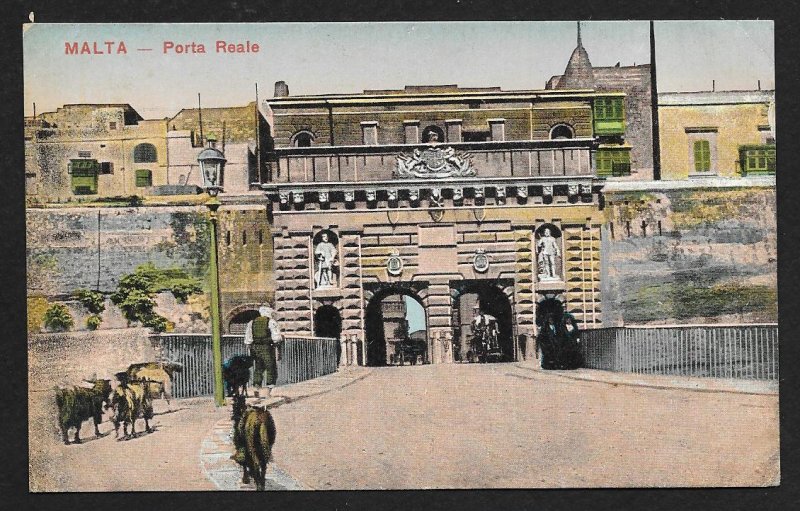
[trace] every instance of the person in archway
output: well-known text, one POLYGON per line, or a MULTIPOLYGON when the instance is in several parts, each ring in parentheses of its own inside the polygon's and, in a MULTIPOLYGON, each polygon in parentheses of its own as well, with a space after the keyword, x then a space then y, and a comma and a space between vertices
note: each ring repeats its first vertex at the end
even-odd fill
POLYGON ((495 317, 481 311, 477 304, 474 308, 474 315, 471 326, 474 337, 474 347, 479 357, 484 362, 489 351, 497 348, 497 321, 495 317))
POLYGON ((561 254, 557 243, 557 239, 553 237, 549 228, 545 228, 542 235, 537 243, 537 248, 539 252, 539 261, 542 268, 539 274, 546 278, 552 279, 556 277, 555 271, 556 269, 556 258, 561 254))
POLYGON ((259 317, 251 321, 247 325, 245 332, 244 342, 249 348, 250 353, 254 360, 253 392, 255 397, 260 397, 262 392, 262 383, 266 387, 265 397, 269 397, 272 388, 276 383, 278 375, 275 347, 283 341, 277 321, 273 318, 274 310, 270 307, 265 305, 259 308, 259 317))
POLYGON ((336 247, 330 242, 328 233, 323 232, 321 235, 321 240, 315 248, 314 253, 317 264, 317 270, 315 274, 315 283, 317 288, 330 287, 335 286, 333 270, 337 253, 336 247))

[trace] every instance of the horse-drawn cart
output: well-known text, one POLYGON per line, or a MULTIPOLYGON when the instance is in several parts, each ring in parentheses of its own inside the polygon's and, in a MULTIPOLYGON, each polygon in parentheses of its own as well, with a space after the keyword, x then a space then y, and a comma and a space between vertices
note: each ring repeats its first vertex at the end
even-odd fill
POLYGON ((471 348, 467 353, 467 360, 471 363, 477 361, 483 363, 493 361, 500 361, 503 357, 503 353, 499 341, 499 329, 497 319, 493 316, 483 313, 479 313, 473 320, 471 325, 473 335, 471 341, 471 348))
POLYGON ((406 338, 402 340, 395 342, 395 352, 393 358, 394 362, 400 365, 404 365, 405 362, 409 362, 412 365, 416 365, 417 362, 424 363, 427 346, 426 342, 423 340, 406 338))

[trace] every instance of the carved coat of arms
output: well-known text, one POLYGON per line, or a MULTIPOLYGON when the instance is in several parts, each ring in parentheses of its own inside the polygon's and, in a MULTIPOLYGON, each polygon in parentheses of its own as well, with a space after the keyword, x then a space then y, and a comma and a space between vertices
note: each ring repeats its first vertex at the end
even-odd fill
POLYGON ((397 166, 394 173, 396 177, 436 178, 459 177, 468 177, 477 175, 475 169, 472 165, 470 154, 457 155, 454 149, 450 147, 443 148, 433 145, 421 150, 416 148, 410 156, 402 154, 397 155, 397 166))

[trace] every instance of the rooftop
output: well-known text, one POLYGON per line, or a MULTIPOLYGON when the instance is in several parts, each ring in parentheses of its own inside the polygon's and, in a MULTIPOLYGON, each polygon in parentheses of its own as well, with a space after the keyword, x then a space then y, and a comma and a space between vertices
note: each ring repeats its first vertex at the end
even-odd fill
POLYGON ((743 91, 703 91, 681 92, 662 92, 658 94, 658 105, 663 106, 700 105, 738 104, 755 103, 768 103, 774 100, 775 90, 745 90, 743 91))

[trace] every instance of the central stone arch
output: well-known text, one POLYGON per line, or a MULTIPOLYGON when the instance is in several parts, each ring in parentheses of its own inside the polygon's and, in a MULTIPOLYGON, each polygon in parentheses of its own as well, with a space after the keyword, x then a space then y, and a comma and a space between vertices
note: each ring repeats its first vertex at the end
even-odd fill
POLYGON ((454 349, 453 354, 455 362, 469 362, 472 358, 470 354, 472 350, 471 341, 472 336, 471 323, 474 312, 478 310, 483 313, 493 316, 497 319, 499 330, 498 338, 502 352, 497 361, 507 362, 519 359, 519 352, 515 344, 515 331, 513 289, 513 279, 490 280, 486 279, 458 280, 451 283, 451 296, 453 300, 454 349))
POLYGON ((426 330, 429 323, 426 304, 427 292, 427 286, 423 283, 416 282, 412 283, 378 283, 365 285, 364 300, 364 321, 366 353, 366 366, 384 366, 396 362, 393 356, 395 343, 402 337, 406 338, 414 332, 408 332, 408 326, 406 321, 404 297, 410 297, 419 304, 423 311, 425 323, 424 334, 425 351, 423 357, 423 362, 430 363, 430 340, 426 330), (387 333, 386 328, 394 330, 387 333))

